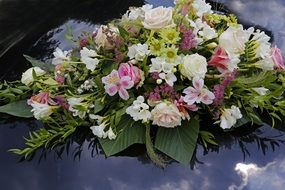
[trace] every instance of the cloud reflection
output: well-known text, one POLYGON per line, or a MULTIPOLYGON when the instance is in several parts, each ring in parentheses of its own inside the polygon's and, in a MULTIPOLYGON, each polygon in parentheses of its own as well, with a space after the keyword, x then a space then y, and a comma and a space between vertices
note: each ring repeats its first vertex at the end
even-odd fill
POLYGON ((228 190, 241 190, 245 189, 252 190, 283 190, 285 186, 285 159, 280 159, 269 163, 263 167, 260 167, 253 163, 248 164, 242 163, 237 163, 235 169, 236 172, 241 176, 242 180, 242 181, 240 185, 236 185, 234 184, 229 187, 228 190))

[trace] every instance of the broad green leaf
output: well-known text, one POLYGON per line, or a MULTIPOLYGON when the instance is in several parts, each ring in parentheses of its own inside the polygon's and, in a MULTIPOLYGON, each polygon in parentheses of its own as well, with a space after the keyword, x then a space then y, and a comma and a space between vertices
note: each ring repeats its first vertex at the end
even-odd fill
POLYGON ((23 55, 26 59, 28 61, 33 65, 31 66, 38 67, 39 67, 44 70, 49 72, 53 72, 54 70, 54 66, 50 64, 45 63, 41 61, 35 59, 27 55, 23 55))
POLYGON ((186 122, 181 126, 174 128, 167 128, 159 127, 155 141, 155 147, 162 152, 181 163, 185 165, 189 164, 194 152, 196 146, 199 130, 199 121, 193 118, 189 121, 191 122, 186 122))
POLYGON ((120 131, 119 131, 115 140, 109 140, 108 138, 104 139, 99 139, 99 141, 106 155, 106 156, 110 156, 120 152, 122 151, 131 145, 138 143, 144 143, 145 141, 145 127, 142 125, 131 125, 132 121, 133 122, 132 118, 128 117, 124 117, 121 121, 118 126, 118 130, 122 130, 120 131))
POLYGON ((94 106, 94 114, 96 114, 102 110, 103 108, 104 110, 104 105, 98 98, 96 101, 95 99, 94 106))
POLYGON ((44 84, 54 86, 58 85, 58 82, 51 78, 49 78, 41 82, 44 84))
POLYGON ((14 102, 7 104, 3 106, 0 106, 0 112, 19 117, 28 118, 34 117, 31 111, 32 108, 29 106, 28 105, 26 100, 22 100, 20 101, 14 102))

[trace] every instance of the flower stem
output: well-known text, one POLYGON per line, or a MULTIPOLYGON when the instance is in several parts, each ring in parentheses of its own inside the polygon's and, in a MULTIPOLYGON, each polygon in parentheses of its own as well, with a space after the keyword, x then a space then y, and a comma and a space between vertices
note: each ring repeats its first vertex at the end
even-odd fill
POLYGON ((165 164, 163 160, 156 154, 151 140, 150 133, 150 125, 146 125, 146 137, 145 135, 146 141, 146 145, 147 153, 151 160, 157 165, 162 168, 165 168, 165 164))

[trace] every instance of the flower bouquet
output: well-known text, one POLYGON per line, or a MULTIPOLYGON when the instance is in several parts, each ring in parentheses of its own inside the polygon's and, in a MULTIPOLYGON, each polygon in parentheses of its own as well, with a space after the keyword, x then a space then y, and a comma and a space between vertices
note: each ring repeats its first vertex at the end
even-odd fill
POLYGON ((215 144, 214 136, 209 132, 200 130, 200 124, 205 117, 212 122, 213 127, 219 127, 226 131, 248 123, 253 124, 261 124, 263 120, 260 114, 266 114, 270 116, 273 125, 285 115, 285 101, 284 92, 285 88, 284 65, 280 49, 270 46, 270 37, 260 30, 252 28, 244 29, 242 25, 238 24, 235 16, 213 12, 210 5, 203 0, 175 0, 175 7, 154 7, 148 4, 138 8, 132 7, 119 19, 114 20, 107 25, 101 25, 92 33, 86 33, 77 40, 77 46, 67 51, 56 48, 51 64, 42 62, 25 55, 25 57, 34 66, 23 73, 21 81, 3 82, 0 86, 1 112, 20 117, 33 117, 46 125, 31 133, 25 139, 27 148, 10 150, 29 159, 40 149, 52 150, 62 145, 75 136, 78 130, 88 131, 89 137, 99 143, 106 156, 115 155, 135 143, 145 144, 148 155, 157 165, 164 166, 164 161, 158 154, 166 155, 183 164, 189 164, 196 146, 198 137, 205 147, 209 144, 215 144))

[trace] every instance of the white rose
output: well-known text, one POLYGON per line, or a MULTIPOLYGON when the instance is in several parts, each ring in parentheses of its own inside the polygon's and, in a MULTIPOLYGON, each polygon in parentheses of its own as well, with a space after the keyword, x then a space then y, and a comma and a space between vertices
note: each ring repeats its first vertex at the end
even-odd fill
POLYGON ((225 49, 228 54, 232 56, 237 55, 244 53, 245 48, 245 44, 249 39, 250 36, 253 32, 253 28, 251 28, 247 30, 243 30, 243 26, 242 25, 238 25, 238 27, 234 27, 230 26, 227 30, 222 33, 219 38, 219 46, 224 49, 225 49))
POLYGON ((174 104, 170 103, 160 102, 162 103, 157 104, 151 112, 153 123, 155 125, 156 125, 168 128, 173 128, 181 125, 181 122, 182 116, 178 109, 174 104))
POLYGON ((158 7, 153 9, 147 10, 146 10, 145 14, 145 18, 143 22, 143 26, 148 29, 155 30, 161 29, 162 28, 171 27, 175 25, 172 19, 172 8, 165 8, 161 6, 158 7))
POLYGON ((207 62, 206 58, 196 53, 197 54, 188 55, 183 58, 183 61, 180 70, 182 75, 183 75, 189 79, 190 81, 193 77, 204 78, 207 71, 207 62))
POLYGON ((28 86, 29 85, 33 82, 34 82, 33 74, 33 70, 34 70, 37 76, 41 76, 45 74, 46 72, 40 68, 38 67, 34 67, 30 68, 22 74, 21 82, 26 85, 28 86))

